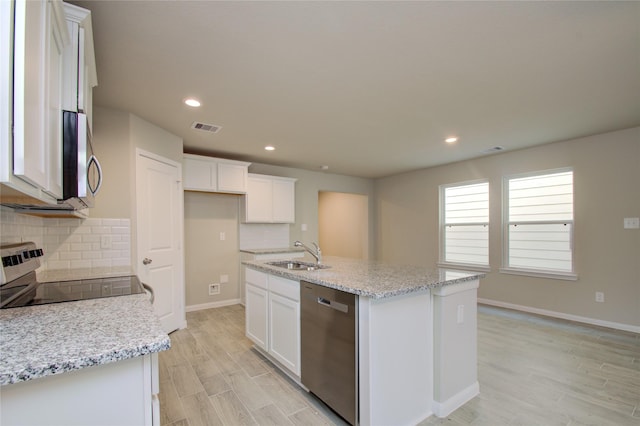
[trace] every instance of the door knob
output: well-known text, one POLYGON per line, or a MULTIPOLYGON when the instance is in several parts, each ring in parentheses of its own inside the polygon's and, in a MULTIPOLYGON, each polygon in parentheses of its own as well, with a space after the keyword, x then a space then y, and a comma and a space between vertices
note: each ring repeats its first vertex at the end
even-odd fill
POLYGON ((148 265, 148 264, 152 263, 152 259, 146 258, 144 258, 142 262, 144 265, 148 265))

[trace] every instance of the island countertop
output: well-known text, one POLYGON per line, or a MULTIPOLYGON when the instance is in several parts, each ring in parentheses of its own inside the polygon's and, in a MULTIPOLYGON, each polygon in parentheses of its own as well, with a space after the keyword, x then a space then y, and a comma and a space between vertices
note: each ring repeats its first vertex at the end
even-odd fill
POLYGON ((0 310, 0 385, 7 385, 46 376, 127 359, 169 349, 170 338, 161 328, 146 294, 128 295, 0 310))
POLYGON ((334 257, 326 257, 322 262, 330 268, 307 271, 290 270, 271 265, 266 261, 242 261, 244 265, 260 271, 298 281, 302 280, 347 292, 376 299, 382 299, 410 293, 474 280, 485 277, 484 273, 441 268, 429 268, 417 266, 392 264, 380 262, 334 257))

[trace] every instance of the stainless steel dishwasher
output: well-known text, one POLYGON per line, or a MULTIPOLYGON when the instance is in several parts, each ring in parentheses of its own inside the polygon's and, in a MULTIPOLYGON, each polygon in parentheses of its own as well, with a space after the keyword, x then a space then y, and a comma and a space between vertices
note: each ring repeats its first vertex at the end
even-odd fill
POLYGON ((357 314, 356 295, 303 281, 301 281, 301 380, 303 385, 352 425, 357 423, 358 401, 357 324, 357 314))

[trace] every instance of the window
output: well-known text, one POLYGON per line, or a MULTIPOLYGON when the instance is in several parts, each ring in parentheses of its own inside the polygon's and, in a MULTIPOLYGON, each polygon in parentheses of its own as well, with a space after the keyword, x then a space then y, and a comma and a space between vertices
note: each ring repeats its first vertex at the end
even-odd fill
POLYGON ((488 244, 489 226, 489 203, 488 182, 477 183, 440 186, 441 228, 441 249, 440 256, 441 262, 450 264, 489 266, 488 244))
POLYGON ((573 264, 573 171, 565 171, 505 178, 505 216, 504 265, 503 272, 524 273, 536 275, 569 279, 575 279, 573 264))

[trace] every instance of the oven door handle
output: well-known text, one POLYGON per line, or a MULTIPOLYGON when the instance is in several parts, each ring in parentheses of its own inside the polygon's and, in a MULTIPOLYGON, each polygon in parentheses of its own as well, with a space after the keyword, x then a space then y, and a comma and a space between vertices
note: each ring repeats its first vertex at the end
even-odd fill
POLYGON ((150 296, 150 301, 152 305, 154 302, 155 297, 154 296, 154 292, 152 288, 148 285, 144 283, 142 283, 142 285, 144 289, 150 296))

